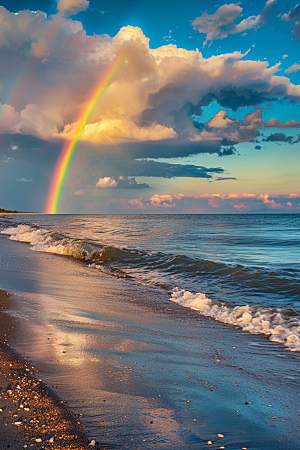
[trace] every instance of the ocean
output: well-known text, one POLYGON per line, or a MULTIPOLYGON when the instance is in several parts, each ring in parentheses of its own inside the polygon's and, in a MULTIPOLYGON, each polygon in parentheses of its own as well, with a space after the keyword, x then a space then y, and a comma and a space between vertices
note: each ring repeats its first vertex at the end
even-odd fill
POLYGON ((50 383, 76 412, 83 411, 83 421, 89 434, 108 448, 186 449, 206 447, 209 440, 215 449, 221 447, 216 433, 223 433, 222 443, 231 449, 246 448, 265 449, 298 448, 299 430, 300 291, 300 216, 292 214, 242 215, 6 215, 0 217, 0 287, 14 294, 16 308, 7 312, 23 326, 25 339, 17 335, 11 337, 13 347, 39 368, 42 378, 50 383))

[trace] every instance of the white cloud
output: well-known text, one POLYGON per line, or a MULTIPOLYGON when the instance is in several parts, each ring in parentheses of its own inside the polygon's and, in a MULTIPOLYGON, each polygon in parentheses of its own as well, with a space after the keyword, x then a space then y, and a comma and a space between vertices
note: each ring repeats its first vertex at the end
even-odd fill
POLYGON ((217 39, 222 39, 226 38, 230 35, 241 33, 245 35, 244 31, 251 29, 256 29, 265 25, 269 18, 270 11, 277 2, 277 0, 268 0, 260 14, 256 16, 250 16, 247 18, 242 20, 237 24, 234 23, 236 19, 242 16, 243 9, 240 5, 240 2, 238 3, 225 4, 219 7, 216 12, 212 14, 204 13, 192 22, 194 29, 201 33, 206 34, 206 39, 204 45, 217 39))
POLYGON ((108 188, 117 187, 117 181, 112 177, 103 177, 105 178, 100 178, 98 182, 96 183, 96 187, 103 188, 108 188))
POLYGON ((284 73, 288 74, 298 72, 300 69, 300 64, 298 63, 294 63, 294 64, 284 71, 284 73))
MULTIPOLYGON (((115 38, 104 35, 87 35, 81 23, 59 14, 46 18, 43 12, 21 11, 17 16, 0 6, 0 55, 1 65, 0 84, 6 86, 5 99, 10 98, 21 75, 19 71, 22 67, 22 89, 19 96, 19 104, 0 104, 0 133, 31 135, 46 140, 68 139, 74 136, 80 114, 86 108, 86 100, 104 72, 112 67, 120 53, 125 54, 126 60, 101 98, 82 133, 82 140, 99 144, 107 144, 169 140, 181 144, 189 142, 189 137, 194 137, 195 131, 189 112, 189 105, 195 105, 208 95, 218 101, 222 108, 231 108, 235 110, 242 106, 257 106, 275 96, 300 102, 300 86, 291 84, 288 77, 277 75, 279 64, 270 67, 267 61, 257 61, 249 59, 249 52, 242 53, 238 51, 204 58, 201 52, 184 49, 172 44, 153 49, 149 48, 149 40, 138 27, 127 26, 120 29, 115 38), (229 97, 235 100, 234 104, 225 104, 229 97), (182 114, 177 122, 174 111, 182 114)), ((223 132, 234 126, 230 118, 215 117, 224 125, 219 136, 215 131, 201 136, 205 145, 211 140, 220 141, 223 132)), ((242 8, 237 4, 229 7, 237 12, 242 8)))
POLYGON ((57 10, 65 15, 74 15, 81 11, 85 11, 88 7, 90 2, 89 0, 58 0, 57 3, 57 10))
POLYGON ((85 193, 79 190, 80 191, 75 191, 73 195, 76 196, 84 196, 85 194, 85 193))

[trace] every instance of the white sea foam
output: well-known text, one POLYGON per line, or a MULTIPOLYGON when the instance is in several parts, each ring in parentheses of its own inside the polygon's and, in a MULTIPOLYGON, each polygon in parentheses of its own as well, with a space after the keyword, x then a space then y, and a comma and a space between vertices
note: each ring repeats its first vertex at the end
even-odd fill
POLYGON ((281 343, 290 350, 295 352, 300 350, 300 322, 299 317, 288 317, 277 311, 275 312, 269 309, 260 309, 247 305, 243 306, 231 307, 214 303, 202 293, 194 293, 177 288, 174 289, 170 300, 183 306, 197 311, 201 314, 227 324, 235 325, 253 334, 263 334, 269 337, 270 341, 274 342, 281 343))
POLYGON ((84 242, 60 236, 56 233, 52 232, 48 229, 38 228, 26 225, 18 225, 20 226, 7 228, 1 231, 2 234, 10 235, 10 239, 15 241, 26 242, 32 245, 31 250, 41 252, 57 254, 66 256, 70 256, 77 259, 91 260, 96 254, 99 258, 100 247, 84 242))

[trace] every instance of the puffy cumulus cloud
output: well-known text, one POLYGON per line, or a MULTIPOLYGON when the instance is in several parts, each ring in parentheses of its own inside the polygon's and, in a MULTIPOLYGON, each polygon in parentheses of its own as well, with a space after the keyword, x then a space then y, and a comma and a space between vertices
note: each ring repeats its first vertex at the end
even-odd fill
POLYGON ((140 183, 142 184, 137 183, 134 177, 131 178, 125 177, 121 175, 116 179, 113 177, 106 177, 100 178, 96 184, 96 187, 103 188, 114 188, 145 189, 150 187, 149 185, 145 183, 140 183))
MULTIPOLYGON (((268 122, 264 122, 262 118, 263 109, 259 108, 256 110, 246 114, 243 120, 230 118, 226 110, 221 110, 216 113, 215 116, 206 123, 197 123, 196 119, 194 119, 194 124, 196 129, 200 130, 200 133, 196 133, 189 139, 195 142, 200 142, 207 139, 214 140, 218 139, 224 144, 231 145, 231 146, 219 150, 219 156, 223 156, 235 154, 236 150, 231 144, 238 144, 236 143, 254 141, 260 134, 260 130, 264 128, 299 128, 300 124, 297 120, 292 120, 282 123, 281 121, 271 117, 268 122)), ((275 133, 264 140, 265 141, 284 141, 283 137, 284 133, 275 133)), ((286 142, 294 143, 293 137, 289 137, 286 142)))
MULTIPOLYGON (((124 118, 120 119, 109 119, 94 123, 88 124, 84 127, 81 137, 81 140, 96 143, 121 143, 125 141, 156 141, 175 138, 177 134, 172 128, 163 126, 159 124, 152 124, 146 127, 140 127, 131 120, 124 118)), ((52 136, 61 138, 70 139, 74 138, 77 133, 78 123, 73 123, 66 126, 63 132, 59 133, 54 133, 52 136)))
POLYGON ((115 179, 111 177, 102 177, 104 178, 100 178, 96 184, 96 187, 103 188, 109 188, 116 187, 117 185, 117 183, 115 179))
POLYGON ((281 121, 274 118, 270 118, 267 122, 262 125, 265 128, 298 128, 300 127, 300 123, 296 120, 292 120, 282 123, 281 121))
POLYGON ((290 12, 283 15, 282 20, 291 22, 295 22, 294 25, 293 32, 292 30, 295 40, 300 40, 300 5, 299 3, 293 8, 292 8, 290 12))
POLYGON ((300 64, 298 63, 294 63, 294 64, 284 71, 284 73, 288 74, 293 73, 295 73, 299 71, 300 69, 300 64))
POLYGON ((268 22, 270 13, 273 8, 276 4, 278 0, 268 0, 260 14, 256 16, 250 16, 236 24, 236 20, 242 16, 243 9, 240 5, 240 2, 238 3, 225 4, 219 7, 216 12, 212 14, 204 13, 192 22, 194 29, 201 33, 206 34, 206 39, 203 45, 204 47, 208 42, 212 42, 217 39, 222 39, 226 38, 230 35, 241 33, 243 33, 247 30, 256 29, 263 26, 268 22))
POLYGON ((89 6, 90 1, 88 0, 58 0, 57 3, 57 10, 65 15, 74 15, 81 11, 85 11, 89 6))
MULTIPOLYGON (((90 93, 95 85, 100 86, 101 80, 114 65, 120 54, 124 55, 125 61, 95 107, 82 133, 82 140, 96 144, 122 144, 124 149, 135 157, 182 156, 204 152, 219 153, 222 146, 248 140, 256 134, 254 121, 240 123, 242 130, 236 130, 238 123, 221 113, 214 120, 222 125, 219 132, 213 122, 201 133, 196 136, 192 114, 201 113, 201 108, 216 100, 221 107, 236 110, 243 106, 258 107, 269 99, 281 97, 300 103, 300 87, 291 83, 288 77, 275 75, 279 70, 279 64, 269 68, 268 62, 246 59, 248 53, 236 52, 204 58, 200 52, 178 48, 173 43, 152 50, 149 46, 149 41, 140 28, 130 26, 122 27, 116 36, 98 35, 88 36, 80 22, 67 17, 60 13, 47 18, 43 12, 22 11, 15 15, 0 6, 0 85, 5 85, 7 90, 0 89, 1 111, 5 112, 0 119, 0 132, 35 136, 41 139, 58 142, 75 136, 79 121, 87 107, 90 93), (158 141, 165 142, 164 146, 150 145, 158 141)), ((82 4, 70 1, 69 5, 82 4)))
POLYGON ((293 194, 272 196, 268 194, 251 194, 247 193, 235 194, 222 194, 217 193, 213 194, 206 194, 195 196, 187 196, 182 194, 174 195, 167 194, 161 195, 156 194, 150 197, 141 197, 128 199, 124 198, 118 199, 112 199, 107 202, 107 206, 112 212, 115 208, 118 210, 122 210, 126 212, 137 212, 141 210, 146 210, 158 212, 178 213, 229 212, 235 213, 240 212, 298 212, 300 208, 300 194, 293 194))

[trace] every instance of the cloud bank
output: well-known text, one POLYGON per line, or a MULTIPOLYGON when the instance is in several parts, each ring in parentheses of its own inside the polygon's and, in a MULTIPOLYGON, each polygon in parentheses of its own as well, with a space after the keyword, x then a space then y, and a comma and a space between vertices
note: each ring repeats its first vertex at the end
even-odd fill
MULTIPOLYGON (((97 146, 110 144, 128 146, 136 157, 145 157, 170 156, 182 156, 204 152, 222 154, 232 151, 232 144, 249 141, 258 136, 260 127, 271 127, 258 118, 259 113, 254 111, 240 122, 233 120, 223 111, 219 111, 215 117, 200 130, 199 120, 194 120, 193 115, 202 113, 200 109, 215 101, 223 108, 237 110, 245 106, 260 108, 262 103, 279 97, 300 103, 300 86, 292 84, 287 76, 278 76, 279 63, 269 67, 268 62, 248 59, 249 51, 245 53, 235 52, 204 58, 201 52, 178 48, 172 44, 153 49, 149 48, 149 41, 140 28, 130 26, 122 27, 115 37, 104 35, 87 35, 81 23, 66 16, 67 12, 88 6, 85 0, 62 0, 58 3, 59 13, 48 18, 40 11, 24 11, 14 14, 0 6, 0 84, 6 86, 6 90, 0 90, 0 133, 18 134, 34 136, 43 140, 59 142, 74 137, 79 115, 86 105, 89 92, 107 68, 112 66, 121 51, 126 55, 126 60, 96 107, 82 134, 82 141, 97 146), (161 142, 165 147, 151 147, 151 143, 161 142)), ((276 0, 268 2, 259 16, 244 19, 234 30, 250 29, 264 24, 276 0)), ((238 4, 226 5, 226 33, 241 8, 238 4)), ((210 37, 218 36, 217 31, 210 37)), ((273 118, 275 124, 279 119, 273 118)))
POLYGON ((149 212, 186 213, 207 213, 238 212, 242 213, 257 212, 299 212, 300 208, 300 194, 295 193, 287 195, 282 195, 274 196, 267 194, 251 194, 247 193, 235 194, 206 194, 194 196, 187 196, 182 194, 176 195, 171 195, 167 194, 161 195, 156 194, 150 197, 143 197, 127 199, 125 198, 108 200, 107 205, 113 212, 113 209, 122 210, 127 213, 132 212, 151 211, 149 212))

